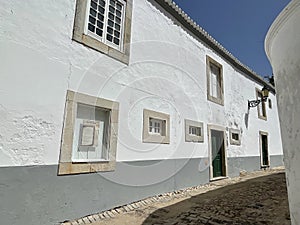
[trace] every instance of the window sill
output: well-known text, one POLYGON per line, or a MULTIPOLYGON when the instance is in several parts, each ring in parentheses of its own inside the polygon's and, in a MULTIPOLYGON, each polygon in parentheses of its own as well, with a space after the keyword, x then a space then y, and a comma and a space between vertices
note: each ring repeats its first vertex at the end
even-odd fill
POLYGON ((100 163, 109 162, 109 160, 101 159, 81 159, 83 160, 77 159, 76 160, 74 159, 73 158, 72 163, 100 163))

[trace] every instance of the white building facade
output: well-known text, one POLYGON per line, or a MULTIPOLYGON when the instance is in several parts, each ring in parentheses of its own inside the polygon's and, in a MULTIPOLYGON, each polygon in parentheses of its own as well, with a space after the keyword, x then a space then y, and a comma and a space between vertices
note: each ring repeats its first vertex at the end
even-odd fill
POLYGON ((2 224, 54 224, 70 219, 77 218, 157 194, 206 183, 218 179, 237 176, 241 170, 251 171, 282 165, 282 148, 276 99, 274 87, 265 81, 241 63, 201 28, 192 21, 171 1, 141 0, 72 0, 60 2, 30 0, 25 3, 21 1, 6 1, 1 4, 0 13, 1 22, 0 35, 1 54, 0 67, 1 72, 0 93, 0 183, 1 205, 0 216, 2 224), (261 99, 261 90, 265 86, 271 90, 268 100, 254 108, 248 108, 248 100, 261 99))

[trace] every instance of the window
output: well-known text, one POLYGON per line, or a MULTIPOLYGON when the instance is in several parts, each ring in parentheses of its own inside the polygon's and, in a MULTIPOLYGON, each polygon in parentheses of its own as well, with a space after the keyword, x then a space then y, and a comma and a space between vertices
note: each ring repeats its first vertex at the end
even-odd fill
POLYGON ((168 114, 166 114, 149 110, 145 109, 144 110, 143 115, 144 119, 143 126, 143 142, 154 143, 158 143, 169 144, 170 142, 170 118, 168 114))
POLYGON ((203 123, 195 121, 185 119, 185 141, 188 142, 202 142, 204 141, 203 128, 203 123))
MULTIPOLYGON (((260 105, 259 103, 257 107, 258 113, 258 118, 265 120, 267 120, 266 107, 266 103, 265 101, 261 101, 260 105)), ((261 100, 263 99, 261 90, 260 90, 256 88, 256 96, 257 100, 261 100)))
POLYGON ((233 145, 241 145, 241 133, 239 129, 232 129, 232 127, 229 131, 230 139, 230 144, 233 145))
POLYGON ((208 56, 207 57, 206 61, 207 65, 207 92, 208 100, 209 100, 221 105, 224 105, 224 100, 223 95, 224 97, 223 90, 223 72, 222 65, 217 62, 208 56))
POLYGON ((153 118, 149 118, 149 133, 154 134, 162 135, 162 136, 164 135, 163 128, 165 128, 164 123, 166 122, 163 120, 153 118))
POLYGON ((115 162, 117 142, 118 122, 118 103, 103 99, 71 91, 68 91, 66 105, 62 141, 58 174, 61 175, 69 174, 88 173, 100 171, 112 171, 115 167, 115 162))
POLYGON ((268 99, 268 104, 270 109, 272 109, 272 103, 271 99, 268 99))
POLYGON ((110 111, 108 110, 93 106, 86 105, 77 103, 77 114, 75 118, 75 122, 73 138, 72 162, 94 162, 98 161, 109 160, 108 151, 109 145, 108 140, 109 132, 108 134, 109 127, 109 123, 110 111))
POLYGON ((199 127, 190 126, 189 129, 189 135, 197 136, 201 136, 201 128, 199 127))
POLYGON ((129 63, 129 53, 131 26, 132 0, 77 0, 73 36, 74 40, 108 55, 125 63, 129 63))
POLYGON ((122 35, 124 28, 124 18, 126 2, 119 0, 90 0, 89 9, 88 19, 86 23, 86 29, 87 27, 86 33, 91 36, 116 49, 121 50, 122 48, 122 43, 123 35, 122 35))

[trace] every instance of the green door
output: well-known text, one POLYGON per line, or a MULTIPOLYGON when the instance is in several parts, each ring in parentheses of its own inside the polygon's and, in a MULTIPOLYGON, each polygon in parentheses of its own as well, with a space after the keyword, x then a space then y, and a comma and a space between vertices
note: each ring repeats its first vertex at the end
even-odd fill
POLYGON ((224 155, 225 157, 224 150, 224 133, 221 131, 211 130, 211 141, 212 157, 213 177, 216 177, 225 176, 224 167, 224 161, 225 163, 224 155))
POLYGON ((267 135, 261 135, 262 147, 262 166, 269 166, 269 160, 268 145, 268 140, 267 135))

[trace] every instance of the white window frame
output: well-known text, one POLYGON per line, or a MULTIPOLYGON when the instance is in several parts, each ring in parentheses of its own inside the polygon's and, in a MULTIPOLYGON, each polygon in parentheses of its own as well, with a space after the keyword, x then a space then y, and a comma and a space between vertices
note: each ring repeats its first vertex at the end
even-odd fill
POLYGON ((233 145, 241 145, 241 131, 239 129, 235 129, 231 128, 229 130, 229 134, 230 144, 233 145), (237 140, 232 137, 233 134, 238 135, 238 140, 237 140))
POLYGON ((122 0, 113 0, 123 5, 123 11, 121 17, 122 25, 121 23, 120 38, 120 46, 117 45, 111 42, 106 39, 107 29, 108 23, 109 3, 110 0, 105 0, 106 4, 105 8, 104 21, 103 30, 103 34, 102 38, 96 34, 88 30, 88 26, 90 13, 90 5, 92 0, 87 0, 86 14, 85 20, 84 33, 100 41, 105 44, 122 52, 125 50, 123 50, 124 36, 125 17, 126 9, 126 2, 122 0))
MULTIPOLYGON (((116 158, 117 143, 118 129, 118 125, 119 103, 101 98, 96 97, 80 93, 78 93, 68 90, 66 100, 64 121, 61 145, 59 164, 58 175, 77 174, 86 173, 91 173, 101 171, 111 171, 115 170, 116 158), (109 111, 109 127, 107 140, 108 142, 109 150, 108 150, 106 160, 99 159, 98 161, 85 159, 83 160, 73 160, 72 156, 74 141, 74 136, 75 124, 77 112, 77 108, 78 104, 82 104, 94 107, 98 107, 104 110, 109 111)), ((97 130, 97 126, 95 123, 95 127, 97 130)))
POLYGON ((201 122, 185 119, 185 141, 188 142, 204 142, 204 136, 203 123, 201 122), (191 134, 190 132, 190 128, 193 128, 200 129, 200 135, 191 134))
MULTIPOLYGON (((76 6, 74 22, 72 39, 75 41, 95 50, 119 61, 128 65, 129 63, 131 35, 131 28, 132 14, 133 0, 115 0, 124 5, 124 13, 122 13, 123 21, 120 21, 124 24, 121 28, 120 39, 120 47, 115 48, 118 46, 113 44, 108 41, 103 41, 106 37, 103 32, 103 38, 99 36, 88 31, 88 24, 90 4, 91 0, 76 0, 76 6)), ((103 27, 104 29, 103 31, 107 28, 103 27)), ((107 1, 106 6, 108 7, 107 1)))
POLYGON ((144 108, 143 113, 143 135, 142 139, 144 143, 154 143, 169 144, 170 142, 170 116, 167 114, 150 110, 144 108), (161 129, 159 133, 154 132, 150 132, 150 121, 151 119, 160 123, 161 125, 161 129))
POLYGON ((161 136, 163 135, 164 121, 159 119, 153 118, 150 117, 149 120, 149 133, 153 134, 154 135, 161 135, 161 136))
POLYGON ((207 99, 211 101, 220 105, 224 106, 224 98, 223 71, 223 66, 215 60, 208 56, 206 56, 206 64, 207 82, 207 99), (218 91, 217 97, 211 95, 211 87, 212 83, 211 78, 211 65, 212 65, 216 66, 219 70, 219 74, 217 79, 220 79, 218 80, 217 81, 217 93, 218 91))
MULTIPOLYGON (((257 105, 258 117, 258 118, 263 120, 267 120, 267 108, 266 103, 265 101, 261 101, 260 104, 257 105)), ((260 89, 256 88, 256 99, 258 100, 262 100, 262 91, 260 89)))

